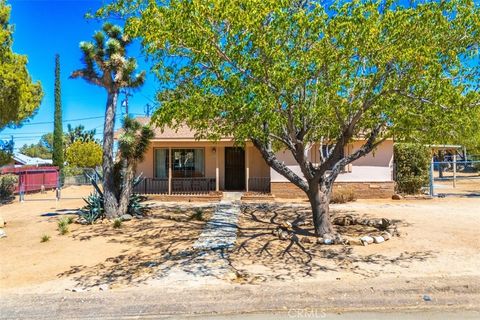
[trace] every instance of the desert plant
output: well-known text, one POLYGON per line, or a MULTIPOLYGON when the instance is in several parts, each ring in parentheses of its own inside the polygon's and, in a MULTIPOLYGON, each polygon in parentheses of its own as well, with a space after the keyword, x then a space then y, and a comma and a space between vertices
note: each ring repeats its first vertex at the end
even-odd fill
POLYGON ((96 220, 104 218, 103 195, 97 192, 96 194, 92 194, 88 196, 89 197, 83 200, 88 204, 79 211, 80 217, 84 219, 88 224, 93 224, 96 220))
POLYGON ((403 143, 398 143, 394 145, 395 173, 396 188, 398 193, 415 194, 420 192, 422 187, 428 185, 429 181, 430 153, 428 147, 423 145, 403 143))
POLYGON ((341 190, 342 189, 338 190, 334 190, 331 201, 331 203, 344 203, 351 202, 356 200, 356 196, 353 190, 349 189, 341 190))
POLYGON ((41 238, 41 243, 47 242, 49 241, 51 237, 48 235, 44 234, 41 238))
POLYGON ((5 175, 0 175, 0 201, 5 200, 7 200, 11 198, 13 194, 13 192, 18 181, 18 177, 16 175, 10 174, 3 174, 5 175))
POLYGON ((69 217, 62 217, 58 222, 57 224, 59 233, 62 235, 64 235, 68 233, 69 231, 69 224, 74 220, 70 220, 69 217))
POLYGON ((121 228, 122 224, 122 220, 120 218, 116 218, 115 220, 114 218, 113 224, 113 228, 117 228, 115 229, 121 228))
POLYGON ((199 207, 195 208, 193 213, 191 214, 190 219, 191 220, 204 221, 204 216, 203 218, 204 212, 203 208, 197 208, 199 207))

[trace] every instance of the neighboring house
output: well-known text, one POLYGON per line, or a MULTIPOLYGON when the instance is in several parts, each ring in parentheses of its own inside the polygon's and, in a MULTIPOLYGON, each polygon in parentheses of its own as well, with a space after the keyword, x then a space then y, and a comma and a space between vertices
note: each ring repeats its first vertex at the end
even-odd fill
MULTIPOLYGON (((247 142, 244 148, 235 147, 232 139, 224 138, 214 142, 207 140, 195 140, 195 133, 186 126, 182 126, 177 131, 167 127, 163 131, 155 127, 155 134, 150 147, 145 155, 144 161, 137 166, 137 173, 143 173, 144 180, 136 188, 137 192, 148 194, 167 195, 174 195, 217 194, 222 191, 241 191, 250 196, 257 193, 270 194, 277 198, 289 198, 306 197, 302 191, 266 164, 260 153, 251 143, 247 142)), ((393 140, 388 140, 383 143, 373 152, 347 166, 337 179, 334 189, 343 189, 348 188, 354 191, 359 198, 367 198, 390 197, 394 191, 394 183, 392 178, 393 158, 393 140)), ((277 157, 285 163, 292 170, 301 175, 300 168, 289 151, 277 152, 277 157)), ((363 144, 364 140, 358 139, 350 144, 344 151, 348 154, 352 153, 363 144)), ((314 162, 320 157, 319 148, 312 148, 310 154, 310 160, 314 162)), ((140 122, 145 124, 149 122, 149 118, 137 118, 140 122)))
POLYGON ((34 157, 30 157, 20 153, 14 153, 12 163, 8 166, 12 167, 31 166, 51 166, 52 164, 52 160, 50 159, 43 159, 34 157))

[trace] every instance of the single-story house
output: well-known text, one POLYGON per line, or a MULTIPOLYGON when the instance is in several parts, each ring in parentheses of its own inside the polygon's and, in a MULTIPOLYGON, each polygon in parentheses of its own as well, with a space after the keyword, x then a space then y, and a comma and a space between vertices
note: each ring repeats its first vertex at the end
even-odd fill
POLYGON ((51 166, 52 164, 52 160, 50 159, 44 159, 36 157, 32 157, 19 153, 14 153, 11 162, 1 167, 4 168, 16 168, 26 166, 32 167, 33 166, 39 167, 40 166, 51 166))
MULTIPOLYGON (((259 152, 251 142, 247 142, 244 148, 236 147, 231 139, 224 138, 214 142, 207 140, 196 140, 194 131, 186 126, 182 126, 176 130, 167 127, 163 131, 155 127, 155 134, 142 162, 138 164, 137 173, 143 173, 144 180, 135 188, 137 192, 147 194, 177 197, 181 195, 189 196, 199 194, 219 194, 224 191, 243 191, 246 195, 265 194, 278 198, 305 198, 305 194, 281 175, 267 165, 259 152)), ((334 189, 352 189, 358 198, 372 198, 391 197, 394 191, 393 172, 393 140, 388 140, 379 145, 375 151, 347 166, 337 179, 334 189)), ((281 160, 291 169, 301 175, 300 168, 289 151, 278 152, 277 157, 281 160)), ((345 151, 348 155, 353 152, 363 144, 365 140, 359 139, 354 141, 346 147, 345 151)), ((321 157, 318 148, 312 148, 310 154, 310 160, 314 162, 321 157)), ((136 118, 143 123, 148 123, 150 118, 136 118)))

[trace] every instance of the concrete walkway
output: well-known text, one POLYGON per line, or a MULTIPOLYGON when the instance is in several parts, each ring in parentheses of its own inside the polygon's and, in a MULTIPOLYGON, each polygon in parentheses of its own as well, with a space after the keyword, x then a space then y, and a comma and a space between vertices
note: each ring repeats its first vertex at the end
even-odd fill
POLYGON ((194 243, 192 251, 185 252, 185 258, 173 268, 169 269, 162 281, 177 281, 193 283, 197 282, 208 283, 235 278, 236 274, 230 265, 228 259, 229 251, 235 244, 237 236, 237 222, 240 211, 240 205, 238 201, 242 195, 235 193, 227 193, 222 200, 216 207, 212 216, 205 226, 197 241, 194 243))

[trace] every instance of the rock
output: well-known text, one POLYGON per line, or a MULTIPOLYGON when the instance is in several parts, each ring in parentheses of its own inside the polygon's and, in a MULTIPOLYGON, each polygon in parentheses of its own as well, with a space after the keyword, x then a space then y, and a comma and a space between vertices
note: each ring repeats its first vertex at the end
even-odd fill
POLYGON ((379 244, 380 243, 384 242, 386 240, 381 236, 374 236, 373 238, 375 243, 379 244))
POLYGON ((392 236, 391 235, 389 232, 384 232, 380 235, 384 238, 385 241, 390 240, 392 236))
POLYGON ((280 229, 276 228, 272 230, 272 234, 276 236, 278 236, 279 232, 279 230, 280 229))
POLYGON ((108 284, 103 284, 101 285, 97 288, 101 291, 108 291, 110 289, 108 284))
POLYGON ((281 230, 278 234, 279 239, 282 240, 288 240, 289 238, 289 233, 283 230, 281 230))
POLYGON ((392 195, 392 200, 401 200, 404 198, 399 194, 396 194, 392 195))
POLYGON ((332 239, 330 239, 326 238, 328 239, 323 239, 323 244, 327 245, 331 245, 334 244, 334 240, 332 239))
POLYGON ((1 216, 0 219, 0 228, 1 228, 5 227, 6 223, 6 222, 1 216))
POLYGON ((352 246, 361 245, 363 245, 363 243, 360 239, 356 238, 349 238, 345 241, 348 241, 348 244, 352 246))
POLYGON ((384 230, 388 228, 391 224, 391 221, 389 219, 383 218, 380 221, 380 228, 384 230))
POLYGON ((372 237, 368 236, 364 236, 359 239, 364 243, 371 244, 375 241, 374 240, 372 237))
POLYGON ((284 229, 290 229, 292 228, 292 224, 288 221, 283 221, 280 226, 284 229))
POLYGON ((335 238, 335 236, 333 234, 327 233, 323 235, 323 239, 328 239, 333 241, 335 238))
POLYGON ((432 301, 432 298, 428 295, 423 295, 423 300, 428 302, 432 301))
POLYGON ((317 237, 316 243, 319 244, 323 244, 324 243, 324 239, 320 237, 318 239, 317 237))
POLYGON ((71 291, 74 292, 82 292, 86 291, 85 288, 75 287, 76 288, 72 288, 71 291))
POLYGON ((5 231, 4 230, 0 228, 0 238, 3 238, 7 236, 5 231))
POLYGON ((300 240, 301 243, 312 243, 312 240, 308 237, 304 236, 306 237, 301 237, 300 240))
POLYGON ((344 244, 345 242, 345 241, 341 236, 340 234, 335 234, 334 238, 333 240, 335 244, 344 244))
POLYGON ((123 215, 119 218, 123 221, 129 221, 133 219, 133 216, 129 214, 125 214, 123 215))

